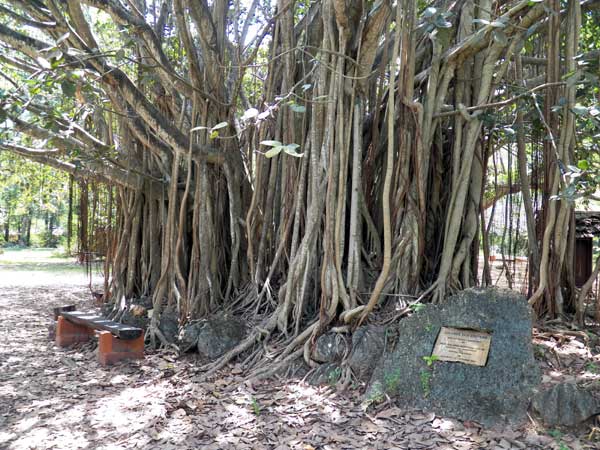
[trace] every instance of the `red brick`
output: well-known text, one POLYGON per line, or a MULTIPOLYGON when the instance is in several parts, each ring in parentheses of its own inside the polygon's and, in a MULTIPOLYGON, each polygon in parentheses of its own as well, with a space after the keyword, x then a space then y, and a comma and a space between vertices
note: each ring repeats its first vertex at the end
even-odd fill
POLYGON ((59 315, 56 329, 55 340, 56 345, 60 347, 66 347, 78 343, 88 341, 94 334, 94 330, 87 327, 70 322, 62 316, 59 315))
POLYGON ((144 338, 143 334, 139 337, 135 339, 127 340, 120 339, 114 336, 109 331, 99 331, 98 360, 103 366, 114 364, 122 360, 133 359, 144 359, 144 338))

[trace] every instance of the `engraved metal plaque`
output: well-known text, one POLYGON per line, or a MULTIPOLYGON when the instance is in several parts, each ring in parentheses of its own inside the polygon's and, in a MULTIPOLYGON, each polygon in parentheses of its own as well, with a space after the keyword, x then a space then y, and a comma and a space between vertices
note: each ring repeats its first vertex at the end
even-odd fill
POLYGON ((479 366, 485 366, 488 356, 491 340, 491 334, 486 332, 465 329, 446 327, 442 327, 437 338, 432 355, 437 356, 437 359, 442 361, 457 362, 479 366))

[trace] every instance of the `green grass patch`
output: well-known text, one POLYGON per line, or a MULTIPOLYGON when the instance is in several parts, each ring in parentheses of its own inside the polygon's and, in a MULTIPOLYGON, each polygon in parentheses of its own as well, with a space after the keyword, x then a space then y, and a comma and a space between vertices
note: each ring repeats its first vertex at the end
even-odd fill
POLYGON ((73 257, 66 257, 60 254, 60 249, 51 249, 37 248, 33 249, 21 248, 5 248, 3 253, 0 256, 0 270, 23 271, 39 271, 55 273, 85 273, 85 267, 77 263, 73 257))

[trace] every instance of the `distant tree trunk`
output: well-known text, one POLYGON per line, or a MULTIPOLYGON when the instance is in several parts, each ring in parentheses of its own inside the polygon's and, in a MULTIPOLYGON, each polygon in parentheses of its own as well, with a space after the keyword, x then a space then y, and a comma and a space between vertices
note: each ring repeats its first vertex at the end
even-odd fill
POLYGON ((23 245, 23 232, 22 234, 23 228, 23 218, 21 217, 19 217, 17 223, 17 242, 19 245, 23 245))
POLYGON ((97 213, 99 197, 98 196, 98 190, 99 188, 97 183, 92 183, 91 210, 91 217, 88 218, 88 243, 89 251, 97 252, 98 246, 96 230, 97 228, 97 213))
POLYGON ((31 244, 31 237, 32 217, 32 212, 30 208, 26 217, 26 224, 25 241, 25 245, 29 247, 31 244))
POLYGON ((55 223, 55 216, 54 214, 50 214, 48 224, 47 234, 48 236, 49 247, 54 248, 56 245, 54 237, 55 223))
POLYGON ((79 246, 80 258, 85 258, 85 253, 89 251, 88 231, 88 185, 86 181, 81 181, 80 184, 79 211, 79 246))
POLYGON ((73 200, 74 182, 74 178, 71 174, 69 177, 68 200, 68 206, 67 229, 67 247, 66 252, 69 256, 71 253, 72 236, 73 220, 73 200))

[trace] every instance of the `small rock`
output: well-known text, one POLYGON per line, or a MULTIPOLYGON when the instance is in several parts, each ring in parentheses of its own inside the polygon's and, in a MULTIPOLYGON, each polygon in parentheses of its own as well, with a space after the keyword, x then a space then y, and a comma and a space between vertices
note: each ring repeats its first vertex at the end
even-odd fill
POLYGON ((141 316, 145 317, 147 316, 147 312, 146 308, 140 305, 130 305, 130 310, 133 316, 137 317, 141 317, 141 316))
POLYGON ((183 417, 187 415, 186 411, 183 408, 179 408, 173 412, 171 416, 174 418, 179 418, 183 417))
POLYGON ((316 386, 319 385, 335 385, 340 379, 342 374, 342 370, 339 364, 335 363, 326 363, 319 366, 308 376, 306 380, 308 384, 316 386))
POLYGON ((574 426, 584 421, 594 415, 600 413, 600 406, 590 392, 580 389, 573 384, 567 383, 561 383, 541 392, 534 397, 532 404, 534 410, 539 414, 546 425, 553 426, 559 425, 566 426, 574 426))
POLYGON ((56 324, 57 323, 53 322, 48 326, 48 338, 50 341, 54 341, 55 340, 56 332, 56 324))
POLYGON ((149 319, 147 318, 146 309, 142 306, 135 304, 131 304, 123 313, 121 317, 121 322, 125 324, 144 329, 145 330, 149 323, 149 319))
POLYGON ((312 354, 312 359, 320 363, 340 361, 344 358, 348 350, 348 344, 346 339, 341 333, 329 333, 319 336, 316 342, 314 350, 312 354))
POLYGON ((299 357, 289 362, 288 364, 284 365, 277 370, 274 375, 278 377, 289 379, 298 379, 300 380, 304 378, 310 370, 310 367, 304 361, 303 357, 299 357))

